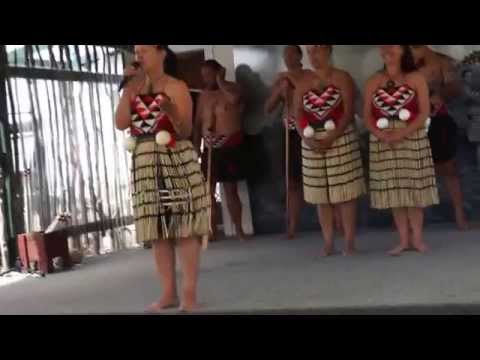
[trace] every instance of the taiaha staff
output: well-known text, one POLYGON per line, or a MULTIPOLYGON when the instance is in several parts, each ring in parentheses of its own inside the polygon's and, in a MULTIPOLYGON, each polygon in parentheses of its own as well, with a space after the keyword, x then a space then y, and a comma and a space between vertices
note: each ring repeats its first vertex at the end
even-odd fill
MULTIPOLYGON (((207 176, 207 190, 209 193, 211 189, 212 175, 212 164, 213 150, 211 134, 214 134, 216 130, 216 118, 215 114, 212 114, 212 123, 208 129, 209 137, 210 135, 210 140, 205 142, 208 149, 208 153, 207 176)), ((208 243, 209 235, 204 236, 202 246, 205 251, 208 247, 208 243)), ((212 218, 212 207, 215 205, 214 200, 211 206, 210 213, 210 217, 209 221, 211 229, 209 229, 213 232, 212 221, 215 221, 212 218)), ((214 194, 210 194, 211 198, 215 199, 214 194)), ((217 107, 215 103, 214 108, 217 107)))
POLYGON ((290 173, 290 151, 289 118, 290 113, 289 112, 290 108, 289 103, 287 97, 285 104, 287 115, 285 127, 285 155, 286 153, 285 159, 286 163, 285 165, 286 173, 285 171, 286 181, 286 225, 287 233, 289 230, 289 223, 290 201, 289 191, 290 173))
POLYGON ((289 230, 290 210, 290 196, 289 192, 290 184, 290 123, 289 125, 291 105, 290 100, 288 92, 288 88, 291 84, 290 85, 290 79, 286 78, 282 81, 288 81, 288 87, 284 90, 285 108, 286 115, 285 122, 285 158, 286 194, 286 217, 285 215, 286 226, 287 234, 289 230))

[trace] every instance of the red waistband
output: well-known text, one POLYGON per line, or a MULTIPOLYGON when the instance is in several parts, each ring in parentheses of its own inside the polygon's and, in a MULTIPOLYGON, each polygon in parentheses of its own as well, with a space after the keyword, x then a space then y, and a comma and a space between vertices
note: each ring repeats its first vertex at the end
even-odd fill
POLYGON ((212 136, 205 136, 204 139, 206 140, 207 144, 213 144, 213 148, 218 148, 233 147, 241 145, 244 141, 244 133, 240 131, 238 132, 233 134, 229 136, 224 135, 212 136))

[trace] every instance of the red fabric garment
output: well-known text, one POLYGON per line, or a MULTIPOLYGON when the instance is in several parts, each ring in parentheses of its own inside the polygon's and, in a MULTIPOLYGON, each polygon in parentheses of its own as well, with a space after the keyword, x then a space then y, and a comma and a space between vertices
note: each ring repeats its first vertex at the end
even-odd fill
POLYGON ((386 118, 390 120, 397 119, 399 118, 399 114, 403 109, 410 110, 411 115, 407 122, 414 122, 418 116, 419 112, 418 99, 415 91, 407 85, 402 85, 387 89, 385 88, 379 88, 374 94, 372 98, 372 105, 373 125, 377 127, 377 121, 381 118, 386 118))
POLYGON ((162 93, 150 95, 138 95, 131 103, 131 109, 132 123, 130 127, 130 132, 132 137, 138 137, 146 135, 155 135, 161 131, 166 131, 170 133, 172 140, 167 146, 175 146, 176 141, 175 130, 167 114, 161 109, 161 105, 166 95, 162 93))
POLYGON ((326 121, 332 120, 337 125, 344 113, 344 105, 340 90, 335 85, 328 85, 321 91, 315 90, 311 90, 304 95, 303 100, 304 109, 302 118, 298 121, 301 128, 305 128, 309 125, 315 128, 323 127, 326 121))

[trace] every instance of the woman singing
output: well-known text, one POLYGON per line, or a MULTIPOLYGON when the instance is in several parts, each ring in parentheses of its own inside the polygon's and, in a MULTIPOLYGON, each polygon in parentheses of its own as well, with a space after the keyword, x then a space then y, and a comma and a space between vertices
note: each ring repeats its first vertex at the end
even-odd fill
POLYGON ((406 45, 382 45, 380 51, 386 67, 371 77, 366 85, 365 95, 364 118, 370 133, 370 187, 372 207, 376 209, 392 209, 394 218, 400 237, 400 244, 390 251, 389 255, 399 255, 411 245, 419 252, 428 251, 423 239, 423 208, 439 203, 431 150, 427 133, 430 110, 429 91, 424 76, 417 72, 410 48, 406 45), (410 243, 410 228, 413 235, 410 243))
POLYGON ((197 283, 201 246, 201 239, 207 237, 210 231, 210 197, 198 161, 198 156, 189 139, 192 129, 192 102, 187 85, 174 77, 176 61, 175 54, 165 45, 135 45, 135 54, 138 67, 128 67, 125 75, 133 78, 125 88, 116 113, 116 125, 119 130, 130 129, 130 136, 126 145, 132 153, 132 193, 137 237, 140 242, 152 243, 157 270, 163 287, 163 296, 149 307, 149 312, 159 312, 165 309, 178 306, 178 300, 176 283, 175 246, 179 251, 179 257, 183 273, 182 296, 180 310, 189 312, 197 309, 197 283))

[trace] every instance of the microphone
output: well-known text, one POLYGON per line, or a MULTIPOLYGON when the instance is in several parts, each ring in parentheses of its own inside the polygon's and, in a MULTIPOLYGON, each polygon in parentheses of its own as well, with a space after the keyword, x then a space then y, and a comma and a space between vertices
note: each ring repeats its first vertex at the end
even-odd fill
MULTIPOLYGON (((120 93, 124 87, 128 84, 128 82, 132 80, 133 76, 125 76, 121 83, 120 82, 119 91, 120 93)), ((137 71, 140 67, 140 63, 138 62, 134 62, 130 65, 133 66, 137 71)))

